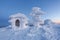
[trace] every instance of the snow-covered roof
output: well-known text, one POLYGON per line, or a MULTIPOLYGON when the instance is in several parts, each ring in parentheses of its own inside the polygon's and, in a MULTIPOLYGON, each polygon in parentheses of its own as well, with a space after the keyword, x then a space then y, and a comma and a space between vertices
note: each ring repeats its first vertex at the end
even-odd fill
POLYGON ((25 17, 26 19, 26 16, 25 15, 21 13, 16 13, 18 14, 14 14, 10 16, 9 17, 9 18, 16 17, 25 17))
POLYGON ((27 16, 21 13, 16 13, 18 14, 14 14, 8 17, 11 18, 21 18, 21 17, 28 20, 28 18, 26 17, 27 16))

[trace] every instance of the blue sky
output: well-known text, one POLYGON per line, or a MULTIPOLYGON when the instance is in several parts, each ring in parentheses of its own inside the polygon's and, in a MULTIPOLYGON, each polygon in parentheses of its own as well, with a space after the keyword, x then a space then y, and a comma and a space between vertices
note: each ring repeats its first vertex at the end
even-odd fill
POLYGON ((44 11, 46 12, 44 16, 43 14, 43 18, 46 19, 59 20, 60 20, 60 0, 0 0, 0 26, 3 25, 8 25, 8 20, 9 16, 13 14, 21 12, 19 13, 23 13, 29 17, 29 15, 32 9, 32 7, 39 7, 44 11))

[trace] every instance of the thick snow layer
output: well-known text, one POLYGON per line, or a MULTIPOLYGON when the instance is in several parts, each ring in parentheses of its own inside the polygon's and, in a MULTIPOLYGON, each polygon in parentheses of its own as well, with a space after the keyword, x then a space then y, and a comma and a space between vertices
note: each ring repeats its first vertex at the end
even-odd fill
POLYGON ((21 13, 19 13, 9 16, 9 18, 21 17, 27 19, 26 15, 25 15, 21 13))
POLYGON ((31 14, 32 16, 36 16, 43 15, 45 12, 42 11, 40 7, 33 7, 32 10, 31 14))
POLYGON ((17 31, 13 30, 11 27, 1 28, 0 29, 0 40, 60 40, 60 25, 46 25, 42 26, 42 28, 34 27, 29 27, 25 29, 17 31))

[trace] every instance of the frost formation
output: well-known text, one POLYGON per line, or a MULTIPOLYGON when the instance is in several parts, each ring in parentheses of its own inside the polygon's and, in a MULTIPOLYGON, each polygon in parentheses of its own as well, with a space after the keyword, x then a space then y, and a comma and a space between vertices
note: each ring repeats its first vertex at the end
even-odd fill
MULTIPOLYGON (((4 28, 0 28, 0 40, 60 40, 60 25, 54 23, 50 20, 49 19, 43 20, 42 21, 41 16, 45 13, 41 10, 42 9, 38 7, 34 7, 33 6, 32 11, 30 15, 32 16, 32 20, 33 20, 32 24, 29 24, 29 20, 24 14, 20 13, 15 14, 10 16, 9 17, 10 21, 9 19, 10 25, 8 27, 4 28), (17 22, 15 21, 18 20, 17 22), (16 23, 17 23, 17 24, 16 25, 16 23)), ((31 21, 31 20, 30 19, 30 21, 31 21)))

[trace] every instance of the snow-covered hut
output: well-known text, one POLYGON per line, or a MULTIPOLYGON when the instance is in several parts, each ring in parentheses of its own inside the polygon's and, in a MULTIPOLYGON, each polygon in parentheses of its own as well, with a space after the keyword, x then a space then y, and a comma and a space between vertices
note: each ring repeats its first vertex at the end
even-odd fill
POLYGON ((28 20, 28 19, 25 15, 21 13, 19 13, 9 16, 10 21, 9 19, 9 21, 11 25, 11 26, 14 30, 18 30, 27 28, 28 20))

